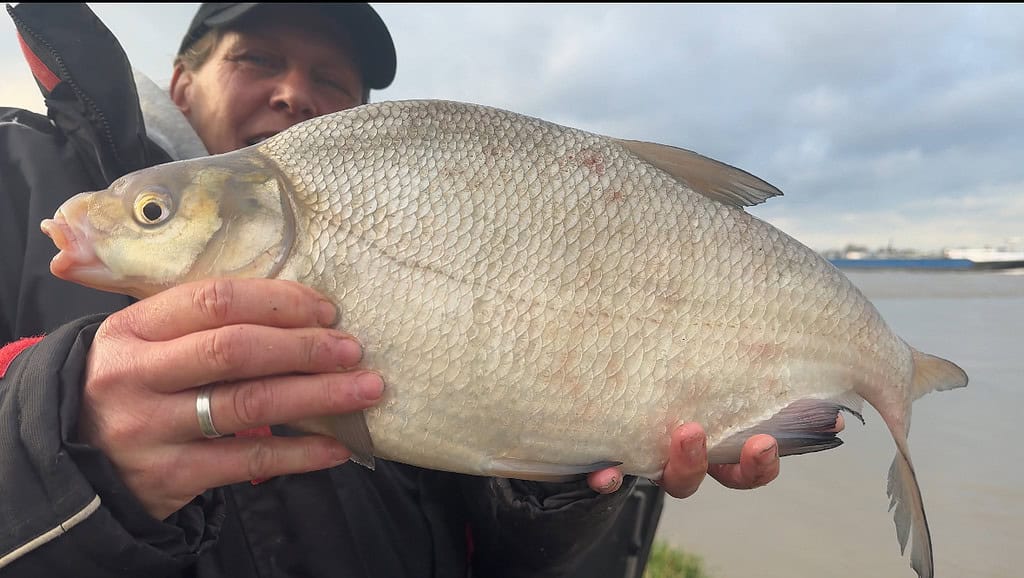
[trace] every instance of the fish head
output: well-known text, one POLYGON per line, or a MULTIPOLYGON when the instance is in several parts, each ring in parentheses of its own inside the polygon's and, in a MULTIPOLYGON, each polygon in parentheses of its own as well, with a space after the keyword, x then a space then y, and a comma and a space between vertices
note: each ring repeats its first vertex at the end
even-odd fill
POLYGON ((123 176, 101 191, 79 193, 61 204, 53 218, 42 221, 40 229, 52 239, 59 250, 49 267, 56 277, 94 288, 143 298, 180 283, 208 277, 266 277, 275 275, 288 255, 294 236, 294 219, 286 187, 274 165, 248 148, 234 153, 159 165, 123 176))

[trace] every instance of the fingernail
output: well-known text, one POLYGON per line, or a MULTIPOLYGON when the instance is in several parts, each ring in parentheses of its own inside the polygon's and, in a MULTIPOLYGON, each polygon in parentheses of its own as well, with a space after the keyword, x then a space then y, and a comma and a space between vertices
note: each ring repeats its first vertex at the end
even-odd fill
POLYGON ((357 376, 355 380, 360 398, 367 401, 375 401, 380 398, 384 387, 384 383, 382 377, 378 374, 371 372, 363 372, 357 376))
POLYGON ((339 333, 332 336, 337 339, 336 350, 338 365, 343 368, 349 368, 358 364, 363 356, 363 349, 360 343, 349 336, 339 333))
POLYGON ((330 326, 334 324, 337 315, 337 311, 333 304, 325 300, 321 300, 318 305, 317 314, 317 321, 322 326, 330 326))
POLYGON ((339 445, 333 445, 328 454, 331 461, 336 464, 340 464, 349 460, 351 454, 347 449, 339 445))
POLYGON ((608 494, 618 490, 621 484, 622 480, 619 476, 613 476, 608 482, 599 488, 599 493, 604 494, 608 494))
POLYGON ((695 460, 701 460, 706 452, 706 437, 698 433, 685 436, 682 440, 683 448, 687 455, 695 460))
POLYGON ((769 463, 778 457, 778 448, 777 443, 773 443, 761 450, 756 459, 761 463, 765 464, 769 463))

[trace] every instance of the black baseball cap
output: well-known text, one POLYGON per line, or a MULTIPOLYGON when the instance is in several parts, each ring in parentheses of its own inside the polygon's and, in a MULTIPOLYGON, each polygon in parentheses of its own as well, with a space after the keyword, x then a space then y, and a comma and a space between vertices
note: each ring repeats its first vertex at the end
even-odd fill
MULTIPOLYGON (((353 48, 368 89, 383 89, 390 85, 396 73, 396 54, 392 38, 385 24, 376 11, 367 3, 287 3, 288 7, 309 6, 316 7, 326 17, 345 29, 350 35, 353 48)), ((231 24, 262 3, 202 3, 191 23, 177 54, 182 53, 210 30, 231 24)))

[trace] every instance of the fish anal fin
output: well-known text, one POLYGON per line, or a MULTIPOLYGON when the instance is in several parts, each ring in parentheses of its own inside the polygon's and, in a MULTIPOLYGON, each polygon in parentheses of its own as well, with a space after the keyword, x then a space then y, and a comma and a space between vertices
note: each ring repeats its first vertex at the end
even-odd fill
POLYGON ((485 473, 491 476, 545 482, 565 482, 575 480, 592 472, 622 464, 622 462, 612 461, 605 461, 582 465, 549 463, 504 457, 491 459, 487 467, 483 468, 485 473))
POLYGON ((864 422, 860 413, 849 405, 860 405, 854 399, 848 406, 835 400, 803 399, 791 403, 768 419, 752 427, 734 433, 708 450, 708 463, 738 463, 743 445, 748 438, 760 434, 769 434, 777 440, 780 456, 797 455, 826 450, 840 446, 843 442, 834 430, 840 411, 846 411, 864 422))
POLYGON ((618 139, 613 139, 635 155, 666 172, 698 193, 718 202, 742 208, 759 204, 772 197, 783 195, 779 189, 759 178, 745 171, 686 149, 656 143, 618 139))

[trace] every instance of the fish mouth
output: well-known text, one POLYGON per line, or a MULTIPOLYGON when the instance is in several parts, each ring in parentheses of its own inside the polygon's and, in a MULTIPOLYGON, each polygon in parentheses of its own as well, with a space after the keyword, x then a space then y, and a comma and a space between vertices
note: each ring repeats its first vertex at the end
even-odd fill
POLYGON ((43 220, 40 224, 40 230, 53 241, 59 251, 50 262, 50 272, 58 278, 96 288, 103 283, 109 284, 112 274, 108 267, 97 256, 89 241, 87 229, 81 225, 87 202, 81 195, 76 195, 63 204, 55 213, 53 218, 43 220))

